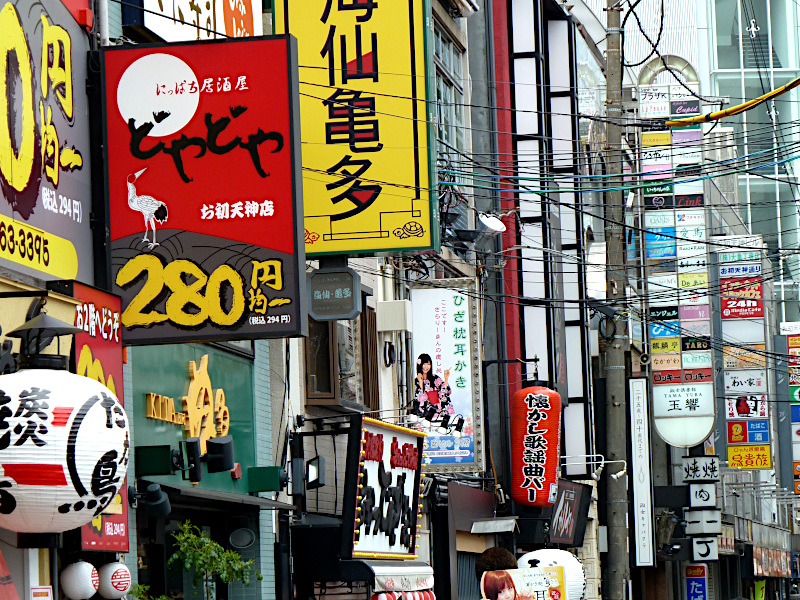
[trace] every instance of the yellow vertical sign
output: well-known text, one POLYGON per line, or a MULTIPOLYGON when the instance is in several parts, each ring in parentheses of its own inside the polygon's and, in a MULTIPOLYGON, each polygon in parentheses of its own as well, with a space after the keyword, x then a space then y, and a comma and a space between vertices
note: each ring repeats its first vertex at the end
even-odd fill
POLYGON ((430 192, 428 122, 433 119, 426 109, 425 44, 426 3, 415 0, 389 3, 367 0, 356 2, 312 2, 308 0, 278 0, 275 7, 276 33, 292 33, 298 40, 298 52, 306 254, 356 253, 433 248, 436 241, 432 196, 430 192))

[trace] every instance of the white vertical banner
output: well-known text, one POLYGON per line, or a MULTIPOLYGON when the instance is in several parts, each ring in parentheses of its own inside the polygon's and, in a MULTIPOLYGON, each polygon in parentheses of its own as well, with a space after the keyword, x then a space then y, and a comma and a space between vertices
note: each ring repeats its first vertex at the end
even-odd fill
POLYGON ((631 454, 630 479, 632 483, 634 522, 634 543, 636 566, 655 566, 653 523, 653 504, 651 476, 650 429, 646 378, 631 378, 629 382, 630 408, 630 426, 632 450, 631 454))
POLYGON ((480 325, 478 320, 477 301, 478 286, 475 279, 461 278, 429 281, 411 284, 412 316, 412 380, 408 404, 410 425, 427 432, 425 465, 428 472, 471 472, 484 470, 480 345, 480 325))

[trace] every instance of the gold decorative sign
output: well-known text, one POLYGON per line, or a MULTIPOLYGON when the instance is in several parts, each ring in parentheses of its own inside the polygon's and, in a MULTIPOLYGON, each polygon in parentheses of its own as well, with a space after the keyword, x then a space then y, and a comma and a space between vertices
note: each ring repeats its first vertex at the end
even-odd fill
POLYGON ((200 360, 199 368, 194 360, 189 362, 189 383, 187 395, 182 397, 183 412, 175 411, 175 399, 155 393, 146 393, 147 418, 166 422, 185 427, 188 437, 200 437, 201 452, 206 453, 206 440, 216 437, 227 435, 230 427, 230 411, 226 405, 224 389, 213 390, 208 372, 208 355, 204 355, 200 360))

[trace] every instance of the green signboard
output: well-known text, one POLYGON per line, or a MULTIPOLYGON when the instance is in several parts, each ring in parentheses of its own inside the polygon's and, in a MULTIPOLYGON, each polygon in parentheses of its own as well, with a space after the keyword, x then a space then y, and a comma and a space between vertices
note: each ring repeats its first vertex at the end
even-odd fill
MULTIPOLYGON (((212 490, 248 494, 247 467, 255 467, 255 416, 253 388, 253 361, 206 345, 195 344, 130 347, 133 376, 134 448, 169 444, 171 448, 178 449, 179 442, 189 437, 200 437, 203 453, 208 439, 229 434, 233 439, 235 462, 240 463, 242 474, 241 479, 233 479, 230 472, 212 473, 205 472, 199 487, 212 490)), ((147 477, 152 481, 172 486, 194 486, 188 481, 184 481, 179 472, 173 475, 147 477)))

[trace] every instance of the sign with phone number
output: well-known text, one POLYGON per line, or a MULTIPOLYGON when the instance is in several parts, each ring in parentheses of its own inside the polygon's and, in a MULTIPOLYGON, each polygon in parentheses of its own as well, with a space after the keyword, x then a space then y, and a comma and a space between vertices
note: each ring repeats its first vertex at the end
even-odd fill
POLYGON ((78 273, 78 257, 74 246, 70 241, 42 230, 0 215, 0 258, 6 259, 20 265, 27 266, 61 279, 75 279, 78 273))

